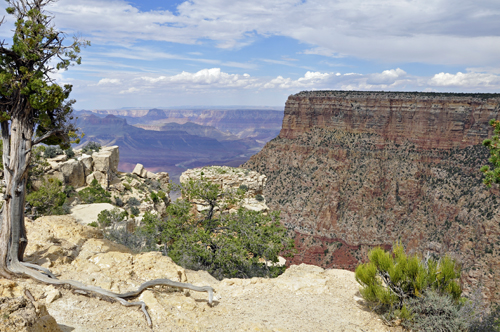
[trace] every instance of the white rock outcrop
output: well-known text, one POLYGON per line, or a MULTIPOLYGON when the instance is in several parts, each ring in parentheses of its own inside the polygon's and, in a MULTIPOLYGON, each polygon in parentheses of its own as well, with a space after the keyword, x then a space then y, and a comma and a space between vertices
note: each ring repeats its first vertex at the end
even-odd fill
POLYGON ((92 155, 82 154, 76 149, 77 157, 67 160, 67 155, 61 155, 54 158, 47 159, 49 167, 46 171, 47 176, 58 179, 66 185, 70 185, 76 187, 81 187, 90 184, 94 178, 102 186, 106 189, 118 172, 119 156, 119 146, 111 146, 109 147, 102 147, 99 152, 94 152, 92 155))
MULTIPOLYGON (((267 211, 268 208, 265 202, 265 198, 262 193, 266 183, 267 179, 265 175, 252 171, 241 168, 236 168, 225 166, 212 166, 208 167, 190 169, 182 173, 180 177, 180 182, 183 183, 191 180, 199 180, 202 178, 206 181, 212 182, 220 185, 222 189, 231 189, 245 188, 246 190, 245 196, 243 202, 243 207, 253 211, 267 211)), ((203 207, 199 206, 198 210, 200 211, 203 207)))

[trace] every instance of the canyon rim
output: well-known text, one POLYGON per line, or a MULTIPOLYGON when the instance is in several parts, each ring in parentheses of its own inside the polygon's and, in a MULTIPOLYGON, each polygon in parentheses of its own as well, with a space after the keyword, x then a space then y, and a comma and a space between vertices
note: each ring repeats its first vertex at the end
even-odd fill
POLYGON ((282 210, 282 221, 294 238, 298 251, 291 264, 307 263, 329 268, 354 269, 360 262, 365 261, 369 250, 377 245, 388 249, 397 241, 401 241, 409 252, 429 253, 438 256, 449 255, 458 261, 463 269, 461 281, 466 291, 480 286, 487 301, 499 301, 500 295, 499 188, 488 189, 483 183, 479 167, 487 163, 489 152, 480 142, 492 134, 488 121, 499 117, 500 94, 415 93, 405 92, 305 91, 289 97, 286 103, 283 124, 280 134, 242 166, 267 175, 268 181, 264 193, 270 208, 282 210))

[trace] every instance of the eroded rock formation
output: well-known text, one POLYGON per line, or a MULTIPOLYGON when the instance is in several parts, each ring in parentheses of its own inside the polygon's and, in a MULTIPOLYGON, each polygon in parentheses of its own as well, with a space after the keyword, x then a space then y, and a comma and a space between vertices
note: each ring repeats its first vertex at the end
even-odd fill
POLYGON ((279 136, 267 144, 264 149, 243 166, 267 175, 267 185, 264 190, 269 208, 282 210, 282 221, 292 232, 299 251, 293 263, 305 262, 325 267, 343 268, 353 270, 371 248, 380 245, 390 248, 395 241, 402 241, 410 252, 429 252, 439 255, 450 254, 463 265, 463 281, 465 288, 484 286, 484 294, 490 300, 500 301, 500 216, 499 188, 488 189, 482 184, 479 167, 487 162, 488 151, 479 144, 491 134, 488 120, 499 117, 500 95, 432 94, 428 93, 339 92, 319 91, 301 93, 290 96, 286 104, 283 127, 279 136))

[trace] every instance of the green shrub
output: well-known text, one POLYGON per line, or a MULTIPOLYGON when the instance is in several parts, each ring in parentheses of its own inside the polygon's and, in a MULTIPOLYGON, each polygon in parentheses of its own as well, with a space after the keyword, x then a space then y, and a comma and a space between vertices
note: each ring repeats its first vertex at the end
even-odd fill
POLYGON ((158 203, 159 202, 159 198, 157 193, 153 192, 151 192, 150 195, 151 199, 154 203, 158 203))
POLYGON ((104 210, 99 213, 97 222, 99 226, 99 227, 103 228, 108 227, 116 223, 123 221, 128 215, 128 213, 124 211, 120 211, 117 207, 112 210, 104 210))
POLYGON ((130 212, 131 210, 131 215, 136 216, 138 216, 140 214, 140 210, 137 207, 133 206, 132 208, 131 206, 130 212))
POLYGON ((124 205, 123 201, 119 196, 115 196, 113 197, 115 201, 115 205, 119 207, 123 207, 124 205))
POLYGON ((37 215, 61 215, 69 213, 68 208, 65 204, 67 197, 63 190, 61 181, 54 179, 44 179, 39 190, 32 192, 26 196, 26 200, 31 207, 33 212, 37 215))
POLYGON ((260 202, 264 201, 264 198, 261 194, 257 194, 255 197, 256 200, 260 202))
POLYGON ((136 198, 134 197, 130 197, 127 202, 127 205, 131 207, 135 207, 140 205, 140 201, 136 198))
POLYGON ((400 318, 404 320, 409 318, 408 300, 424 297, 425 293, 432 290, 441 295, 449 296, 457 305, 461 295, 461 289, 457 281, 460 276, 460 270, 454 261, 447 256, 437 261, 433 259, 422 260, 417 254, 407 256, 402 245, 395 244, 392 253, 386 252, 380 248, 375 248, 369 252, 369 263, 359 265, 356 269, 355 274, 356 279, 362 286, 360 293, 367 301, 375 305, 389 318, 400 318))
POLYGON ((249 190, 247 189, 249 189, 247 185, 242 184, 242 185, 239 186, 239 189, 245 192, 249 190))
POLYGON ((159 198, 165 202, 166 204, 168 203, 168 199, 166 193, 160 190, 157 194, 159 198))
POLYGON ((99 152, 100 148, 101 148, 101 144, 98 143, 93 141, 89 141, 82 149, 82 153, 91 155, 94 152, 99 152))
POLYGON ((135 253, 153 251, 158 251, 159 249, 155 242, 154 238, 149 234, 138 231, 131 233, 127 232, 123 227, 119 229, 113 229, 105 230, 104 235, 105 238, 116 243, 122 244, 130 249, 135 253))
POLYGON ((59 155, 60 155, 64 154, 63 150, 58 146, 47 146, 45 149, 44 153, 44 157, 47 158, 53 158, 59 155))
POLYGON ((72 147, 70 147, 64 151, 66 155, 69 158, 67 159, 72 158, 75 156, 75 152, 73 151, 72 147))
POLYGON ((220 185, 204 181, 190 181, 178 187, 183 198, 171 203, 167 208, 166 217, 162 218, 147 212, 143 217, 141 231, 153 236, 156 241, 173 260, 184 267, 197 270, 202 269, 207 271, 218 279, 229 277, 249 278, 258 276, 263 277, 276 277, 284 271, 286 267, 270 266, 263 261, 278 262, 278 255, 293 252, 293 240, 287 237, 285 228, 281 226, 279 212, 269 212, 266 216, 262 213, 239 208, 236 212, 232 212, 242 201, 241 190, 221 189, 220 185), (201 213, 194 212, 193 205, 197 204, 208 208, 201 213))
POLYGON ((430 289, 425 292, 424 296, 408 300, 406 305, 409 309, 410 316, 401 323, 406 328, 413 331, 443 331, 452 332, 467 331, 470 321, 470 317, 463 315, 460 307, 450 295, 446 294, 441 294, 434 290, 430 289))
POLYGON ((124 186, 126 190, 131 191, 132 189, 132 187, 127 183, 123 183, 124 186))
POLYGON ((95 178, 89 187, 86 187, 77 194, 82 202, 87 204, 98 203, 111 203, 111 194, 104 189, 99 184, 95 178))

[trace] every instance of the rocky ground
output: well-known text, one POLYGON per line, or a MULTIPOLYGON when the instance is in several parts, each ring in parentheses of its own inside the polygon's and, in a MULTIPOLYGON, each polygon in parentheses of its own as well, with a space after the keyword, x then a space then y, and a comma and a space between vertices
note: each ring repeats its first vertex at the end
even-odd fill
MULTIPOLYGON (((123 292, 131 290, 148 279, 164 278, 191 283, 195 285, 211 285, 216 291, 216 300, 211 307, 207 301, 207 294, 164 287, 158 287, 146 291, 138 298, 147 304, 154 326, 150 329, 139 309, 76 293, 70 289, 48 286, 22 279, 12 281, 0 280, 0 295, 12 298, 25 295, 25 290, 30 290, 38 307, 45 307, 59 325, 60 330, 65 332, 96 331, 290 331, 397 331, 384 325, 377 316, 364 306, 358 292, 359 287, 351 271, 327 269, 304 264, 290 267, 283 275, 275 279, 226 279, 219 282, 203 271, 188 271, 174 264, 171 259, 158 253, 145 253, 134 255, 126 248, 103 239, 99 230, 79 224, 70 216, 49 216, 27 223, 29 244, 25 260, 48 267, 62 279, 73 279, 115 291, 123 292)), ((52 327, 36 331, 58 331, 52 327)), ((2 322, 8 325, 9 319, 2 322)))

